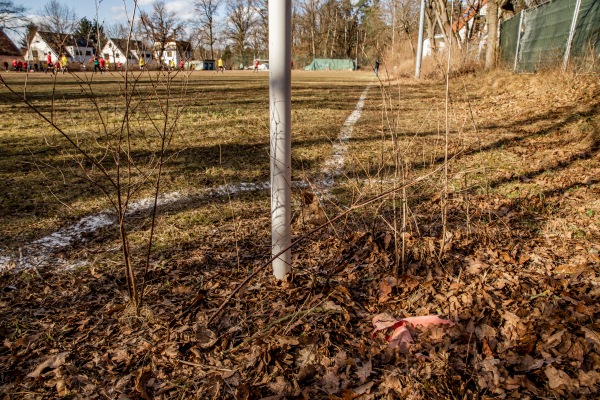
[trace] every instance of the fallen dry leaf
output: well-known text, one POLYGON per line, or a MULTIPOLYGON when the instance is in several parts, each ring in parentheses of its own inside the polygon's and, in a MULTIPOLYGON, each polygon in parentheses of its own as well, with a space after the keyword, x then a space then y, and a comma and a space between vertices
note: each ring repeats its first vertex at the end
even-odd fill
POLYGON ((31 372, 25 377, 37 379, 39 376, 46 368, 55 369, 61 366, 65 363, 66 359, 70 352, 63 352, 54 355, 50 357, 43 362, 39 365, 31 372))
POLYGON ((269 389, 278 395, 284 395, 290 391, 291 389, 291 384, 282 376, 277 376, 275 382, 269 382, 268 385, 269 389))
POLYGON ((340 380, 336 372, 332 370, 328 370, 323 376, 320 383, 323 390, 329 394, 333 394, 338 392, 340 383, 340 380))
POLYGON ((379 295, 378 302, 383 303, 388 300, 393 290, 397 283, 396 278, 387 276, 382 279, 379 284, 379 295))
POLYGON ((570 390, 574 388, 579 386, 579 382, 575 379, 570 378, 568 374, 561 370, 556 369, 552 365, 548 365, 544 371, 548 379, 548 384, 551 389, 556 389, 562 386, 570 390))
POLYGON ((152 400, 151 396, 147 389, 147 384, 152 376, 152 370, 150 366, 146 366, 140 369, 139 369, 135 379, 135 384, 134 388, 144 400, 152 400))
POLYGON ((583 331, 585 335, 585 339, 591 343, 595 344, 600 346, 600 333, 597 332, 589 328, 581 326, 581 330, 583 331))
POLYGON ((371 360, 367 360, 369 361, 364 362, 361 366, 357 367, 357 371, 356 374, 359 379, 360 384, 364 384, 368 378, 372 373, 372 364, 371 360))
POLYGON ((584 387, 590 387, 596 385, 599 381, 600 383, 600 372, 596 371, 591 371, 585 372, 581 370, 579 370, 578 377, 579 384, 584 387))
POLYGON ((63 379, 59 379, 56 383, 56 389, 59 396, 62 397, 66 396, 68 393, 68 389, 63 379))

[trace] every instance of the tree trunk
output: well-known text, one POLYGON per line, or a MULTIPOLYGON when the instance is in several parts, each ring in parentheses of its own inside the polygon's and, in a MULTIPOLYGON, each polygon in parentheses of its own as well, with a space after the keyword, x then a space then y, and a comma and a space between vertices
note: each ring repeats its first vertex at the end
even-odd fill
POLYGON ((435 23, 434 16, 435 12, 432 8, 430 2, 426 2, 426 11, 425 15, 427 24, 427 34, 429 41, 430 39, 430 44, 431 54, 435 53, 436 48, 435 37, 435 23))
POLYGON ((311 16, 311 24, 310 28, 311 34, 311 46, 312 54, 313 58, 316 58, 316 47, 315 40, 316 40, 315 36, 316 12, 314 2, 314 0, 312 0, 311 3, 311 10, 310 8, 311 16))
POLYGON ((488 7, 486 16, 488 29, 487 36, 487 43, 486 54, 485 69, 487 70, 495 68, 496 64, 497 37, 498 29, 498 0, 489 0, 487 6, 488 7))
POLYGON ((334 20, 334 24, 333 36, 331 46, 330 54, 330 58, 334 58, 334 52, 336 43, 337 35, 337 25, 338 21, 337 20, 338 16, 337 11, 336 9, 334 20))
POLYGON ((392 1, 391 6, 392 7, 391 12, 392 23, 391 24, 392 32, 391 44, 392 64, 395 64, 396 52, 395 44, 396 36, 396 5, 394 1, 392 1))
POLYGON ((212 19, 209 23, 210 49, 211 55, 211 59, 214 60, 214 45, 213 28, 212 19))
POLYGON ((407 36, 408 40, 411 50, 414 59, 415 58, 416 60, 416 50, 414 46, 412 38, 409 27, 406 27, 405 29, 405 33, 407 36))

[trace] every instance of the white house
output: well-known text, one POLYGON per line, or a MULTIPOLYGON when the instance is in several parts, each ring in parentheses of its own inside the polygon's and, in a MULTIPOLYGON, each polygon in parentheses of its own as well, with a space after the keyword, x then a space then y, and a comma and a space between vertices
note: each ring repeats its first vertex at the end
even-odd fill
POLYGON ((108 61, 112 65, 117 65, 118 61, 124 65, 127 63, 131 65, 137 65, 142 56, 147 64, 152 60, 153 56, 152 50, 146 49, 142 42, 137 40, 129 40, 125 39, 109 38, 107 41, 101 51, 102 57, 108 61))
MULTIPOLYGON (((445 40, 445 36, 442 34, 438 34, 434 36, 435 46, 435 47, 438 51, 442 51, 446 47, 445 40)), ((427 57, 432 56, 433 51, 432 44, 429 38, 428 38, 423 41, 423 57, 427 57)))
POLYGON ((193 54, 191 43, 186 41, 173 41, 166 44, 161 58, 160 53, 160 43, 155 44, 154 49, 154 54, 156 59, 160 59, 163 65, 167 66, 171 65, 171 60, 173 60, 173 64, 178 68, 180 61, 186 62, 192 60, 193 54))
POLYGON ((37 31, 33 37, 25 55, 25 59, 34 62, 43 62, 47 60, 47 54, 50 53, 52 62, 59 60, 64 53, 69 62, 85 63, 92 59, 94 55, 94 49, 91 43, 88 43, 85 38, 77 38, 69 34, 65 34, 37 31))

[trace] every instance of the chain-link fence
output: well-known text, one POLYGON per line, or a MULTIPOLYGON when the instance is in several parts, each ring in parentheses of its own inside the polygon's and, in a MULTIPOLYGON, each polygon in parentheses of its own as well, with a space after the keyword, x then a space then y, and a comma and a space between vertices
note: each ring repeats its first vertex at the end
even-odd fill
POLYGON ((536 7, 521 12, 502 24, 500 37, 501 59, 516 72, 531 72, 544 68, 560 66, 564 69, 569 65, 575 65, 578 69, 589 72, 600 70, 600 0, 551 0, 536 7))

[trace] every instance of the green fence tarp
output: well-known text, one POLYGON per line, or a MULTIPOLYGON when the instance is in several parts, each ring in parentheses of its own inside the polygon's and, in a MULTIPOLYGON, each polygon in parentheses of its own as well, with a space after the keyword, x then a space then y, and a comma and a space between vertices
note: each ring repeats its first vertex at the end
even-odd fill
MULTIPOLYGON (((569 39, 569 35, 577 4, 577 0, 551 0, 534 8, 526 10, 512 18, 501 25, 500 43, 501 59, 510 66, 517 58, 517 72, 530 72, 547 67, 555 67, 563 63, 569 39), (519 33, 519 21, 523 22, 519 33)), ((600 0, 581 0, 569 53, 569 65, 576 65, 578 69, 593 70, 600 69, 599 57, 600 53, 600 0)))
POLYGON ((524 30, 520 44, 518 71, 534 71, 546 66, 555 65, 560 65, 564 57, 576 3, 575 1, 551 0, 550 2, 526 11, 524 17, 524 30))
POLYGON ((500 57, 503 62, 513 67, 517 50, 517 46, 519 38, 518 37, 520 29, 521 15, 519 14, 506 21, 502 24, 500 38, 500 50, 501 48, 500 57))
POLYGON ((596 58, 600 53, 600 1, 596 0, 582 0, 570 54, 575 58, 580 58, 582 62, 591 62, 590 57, 596 58))
POLYGON ((312 63, 303 69, 313 71, 318 70, 355 70, 354 61, 349 59, 313 59, 312 63))

